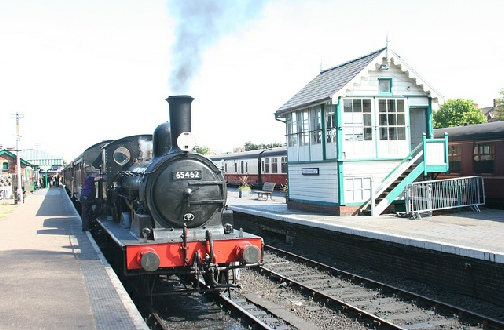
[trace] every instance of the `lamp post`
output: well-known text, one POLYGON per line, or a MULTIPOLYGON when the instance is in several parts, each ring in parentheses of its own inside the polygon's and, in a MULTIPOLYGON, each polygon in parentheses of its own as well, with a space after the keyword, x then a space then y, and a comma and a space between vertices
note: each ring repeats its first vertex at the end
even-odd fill
POLYGON ((17 204, 23 204, 24 200, 23 199, 23 190, 21 184, 22 183, 21 176, 20 152, 19 145, 20 136, 19 133, 19 122, 20 114, 16 112, 16 163, 17 185, 16 193, 17 197, 17 204))
POLYGON ((268 149, 264 149, 259 153, 258 158, 258 185, 261 186, 263 184, 262 179, 262 166, 261 161, 262 155, 265 151, 269 150, 273 150, 270 148, 266 148, 268 149))

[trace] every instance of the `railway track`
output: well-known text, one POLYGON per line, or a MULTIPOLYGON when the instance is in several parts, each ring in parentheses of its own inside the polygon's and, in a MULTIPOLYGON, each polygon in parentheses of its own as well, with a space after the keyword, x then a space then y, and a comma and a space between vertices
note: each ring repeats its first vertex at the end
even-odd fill
MULTIPOLYGON (((328 265, 267 245, 263 265, 254 270, 247 270, 248 274, 258 274, 250 281, 243 281, 246 288, 222 292, 213 298, 213 306, 223 310, 235 323, 231 327, 216 319, 219 329, 278 329, 285 330, 326 328, 316 319, 345 317, 345 320, 338 320, 331 324, 344 324, 333 328, 358 329, 437 329, 441 328, 454 329, 504 329, 504 322, 445 303, 328 266, 328 265), (263 283, 271 283, 271 295, 263 295, 256 291, 257 286, 268 285, 263 283), (305 297, 299 308, 289 307, 289 303, 283 304, 277 299, 301 300, 305 297), (312 317, 306 317, 308 313, 296 313, 304 308, 312 309, 312 317), (264 282, 257 282, 257 278, 263 278, 264 282)), ((152 329, 170 329, 170 321, 165 320, 150 306, 148 322, 152 329)), ((191 308, 192 314, 201 312, 205 315, 210 307, 203 305, 191 308)), ((198 317, 192 320, 188 317, 187 322, 198 325, 198 317)), ((209 322, 205 328, 213 329, 209 322)))
POLYGON ((310 259, 266 245, 267 252, 264 258, 265 262, 260 268, 261 272, 278 281, 283 282, 302 291, 306 294, 363 322, 377 328, 390 329, 435 329, 440 327, 458 329, 504 329, 504 322, 420 295, 349 273, 310 259))

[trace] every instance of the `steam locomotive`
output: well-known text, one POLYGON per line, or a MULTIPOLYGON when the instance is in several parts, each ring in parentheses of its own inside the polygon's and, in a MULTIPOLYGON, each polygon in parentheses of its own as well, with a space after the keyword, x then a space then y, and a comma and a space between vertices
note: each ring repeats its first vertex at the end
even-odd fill
POLYGON ((108 261, 125 276, 138 276, 147 280, 146 286, 151 287, 153 275, 175 275, 205 283, 206 289, 220 289, 235 285, 236 269, 258 265, 262 260, 263 242, 261 237, 245 233, 233 227, 233 212, 226 209, 227 189, 223 175, 210 159, 193 151, 195 143, 191 130, 191 105, 193 98, 189 96, 171 96, 166 100, 169 104, 169 120, 156 128, 152 137, 147 135, 131 136, 118 140, 99 143, 88 149, 65 170, 63 174, 68 193, 76 203, 79 198, 78 182, 83 182, 84 176, 93 171, 100 172, 104 179, 98 182, 97 197, 102 200, 101 216, 97 217, 93 233, 100 245, 106 246, 108 261))

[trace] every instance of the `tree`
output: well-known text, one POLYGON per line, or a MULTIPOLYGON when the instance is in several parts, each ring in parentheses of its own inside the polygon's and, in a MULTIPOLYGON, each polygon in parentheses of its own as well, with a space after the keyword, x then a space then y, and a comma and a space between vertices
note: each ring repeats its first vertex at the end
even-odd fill
POLYGON ((497 120, 502 121, 504 121, 504 88, 500 90, 501 98, 499 99, 497 99, 496 106, 496 115, 497 120))
POLYGON ((264 143, 256 144, 253 143, 249 141, 244 144, 245 151, 254 150, 258 150, 271 148, 276 147, 280 147, 284 146, 284 144, 277 142, 265 144, 264 143))
POLYGON ((433 114, 434 128, 442 128, 465 125, 466 124, 478 124, 483 122, 487 122, 486 118, 480 110, 476 108, 472 100, 460 99, 450 99, 439 107, 441 108, 433 114))
POLYGON ((209 147, 203 146, 197 146, 194 148, 197 153, 204 154, 208 154, 210 150, 209 147))

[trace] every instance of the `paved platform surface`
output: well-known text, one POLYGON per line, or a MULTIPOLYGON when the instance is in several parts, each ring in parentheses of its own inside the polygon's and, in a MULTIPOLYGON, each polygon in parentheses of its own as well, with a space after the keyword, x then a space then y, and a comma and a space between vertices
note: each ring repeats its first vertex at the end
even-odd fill
POLYGON ((394 215, 384 215, 375 217, 355 216, 333 216, 287 209, 285 198, 280 192, 274 192, 273 201, 259 200, 254 193, 239 199, 237 189, 230 188, 228 192, 228 204, 230 209, 282 221, 290 222, 319 227, 331 230, 373 238, 429 249, 500 263, 504 263, 504 210, 487 209, 482 208, 480 213, 470 211, 468 207, 416 220, 412 220, 394 215))
POLYGON ((81 232, 81 220, 63 189, 59 187, 51 187, 28 195, 23 205, 19 205, 10 215, 0 221, 0 293, 0 329, 149 329, 138 312, 113 271, 100 252, 88 232, 81 232))

